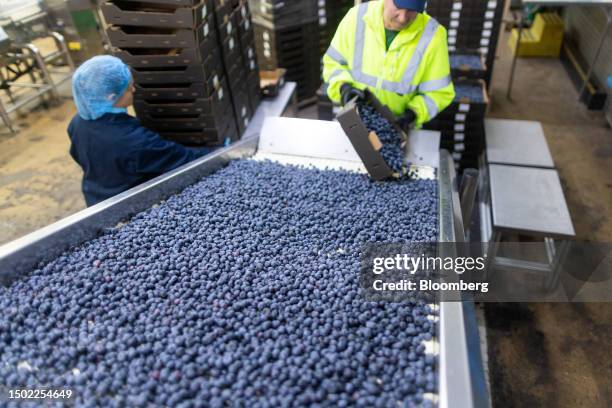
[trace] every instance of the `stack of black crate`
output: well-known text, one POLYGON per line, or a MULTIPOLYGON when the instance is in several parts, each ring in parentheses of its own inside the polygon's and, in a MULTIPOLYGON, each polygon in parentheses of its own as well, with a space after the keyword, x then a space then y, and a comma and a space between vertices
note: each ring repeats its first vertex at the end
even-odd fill
POLYGON ((342 19, 354 4, 354 0, 318 0, 318 8, 319 40, 319 53, 321 59, 329 47, 337 29, 342 19))
POLYGON ((220 145, 239 139, 240 135, 227 76, 225 72, 219 44, 215 18, 215 8, 212 0, 148 0, 144 2, 131 0, 108 0, 101 4, 101 10, 108 25, 107 34, 113 48, 113 53, 131 67, 136 89, 134 108, 143 125, 159 133, 162 137, 188 145, 220 145))
MULTIPOLYGON (((319 8, 319 54, 321 62, 321 75, 323 71, 322 59, 330 45, 332 40, 341 21, 350 9, 355 4, 355 0, 318 0, 319 8)), ((339 105, 332 102, 327 95, 327 84, 321 84, 316 93, 316 101, 319 120, 332 120, 339 109, 339 105)))
POLYGON ((251 19, 250 9, 246 0, 214 0, 218 35, 220 44, 223 63, 227 77, 239 133, 242 136, 260 102, 260 88, 259 69, 256 55, 254 29, 251 19))
POLYGON ((297 82, 297 96, 299 103, 314 97, 320 82, 320 61, 319 50, 318 13, 317 0, 249 0, 252 12, 256 47, 259 64, 262 70, 275 70, 279 68, 286 68, 285 80, 297 82))
POLYGON ((484 118, 489 98, 487 92, 490 84, 501 25, 504 3, 500 0, 442 0, 428 3, 427 12, 447 28, 452 79, 458 95, 452 104, 432 121, 424 125, 425 129, 438 130, 442 132, 441 147, 451 151, 458 169, 477 166, 478 157, 485 148, 484 118))
POLYGON ((427 13, 432 16, 440 23, 447 28, 448 36, 449 54, 470 55, 477 53, 485 59, 482 69, 485 82, 490 85, 504 9, 504 1, 500 0, 440 0, 427 3, 427 13))
POLYGON ((435 130, 441 133, 440 148, 445 149, 452 153, 455 164, 457 170, 461 171, 467 168, 478 167, 478 158, 485 146, 485 136, 484 121, 489 102, 485 82, 481 80, 464 79, 455 84, 456 97, 452 103, 432 120, 422 127, 427 130, 435 130))

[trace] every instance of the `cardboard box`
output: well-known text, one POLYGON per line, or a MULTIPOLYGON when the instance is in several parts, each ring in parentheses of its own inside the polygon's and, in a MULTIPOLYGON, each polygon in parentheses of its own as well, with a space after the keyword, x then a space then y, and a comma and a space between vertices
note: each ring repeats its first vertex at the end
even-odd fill
MULTIPOLYGON (((379 151, 382 146, 378 137, 365 126, 358 112, 356 102, 353 100, 346 104, 336 117, 341 126, 364 164, 371 178, 377 181, 393 178, 398 176, 388 165, 383 158, 379 151)), ((366 91, 366 98, 379 113, 392 123, 395 123, 395 118, 392 112, 378 101, 370 92, 366 91)), ((402 130, 398 128, 398 132, 402 130)))

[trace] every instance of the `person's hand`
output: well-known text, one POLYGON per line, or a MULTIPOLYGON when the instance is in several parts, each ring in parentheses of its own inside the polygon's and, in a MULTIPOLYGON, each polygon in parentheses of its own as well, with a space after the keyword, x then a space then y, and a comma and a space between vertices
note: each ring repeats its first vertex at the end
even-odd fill
POLYGON ((356 97, 359 101, 365 99, 365 95, 363 91, 353 87, 350 83, 344 83, 340 89, 341 97, 341 101, 344 106, 352 99, 356 97))
POLYGON ((398 123, 401 128, 406 132, 408 132, 413 126, 416 120, 416 114, 411 109, 407 109, 405 113, 398 119, 398 123))

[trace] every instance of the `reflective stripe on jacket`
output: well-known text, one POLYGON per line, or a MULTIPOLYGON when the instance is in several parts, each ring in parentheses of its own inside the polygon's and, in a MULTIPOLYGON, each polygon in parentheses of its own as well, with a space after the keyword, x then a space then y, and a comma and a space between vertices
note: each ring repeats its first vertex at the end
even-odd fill
POLYGON ((340 102, 340 86, 347 82, 360 89, 369 88, 382 103, 386 105, 398 116, 402 114, 410 107, 417 115, 417 127, 432 119, 452 102, 455 95, 453 85, 451 81, 446 29, 433 18, 425 14, 419 14, 412 23, 398 34, 387 52, 386 48, 382 1, 371 1, 352 8, 342 20, 328 50, 323 58, 324 66, 323 78, 328 85, 328 95, 333 101, 340 102))

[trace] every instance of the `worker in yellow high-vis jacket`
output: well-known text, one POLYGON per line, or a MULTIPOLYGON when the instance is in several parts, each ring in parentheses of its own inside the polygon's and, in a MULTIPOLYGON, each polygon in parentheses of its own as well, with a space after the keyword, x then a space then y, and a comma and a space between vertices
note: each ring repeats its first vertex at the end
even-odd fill
POLYGON ((422 124, 429 121, 452 102, 455 92, 451 81, 446 29, 424 12, 426 0, 379 0, 363 3, 352 8, 342 20, 329 48, 324 57, 324 80, 328 85, 328 95, 334 101, 344 104, 355 96, 363 97, 363 89, 368 89, 397 115, 400 123, 405 128, 420 128, 422 124))

